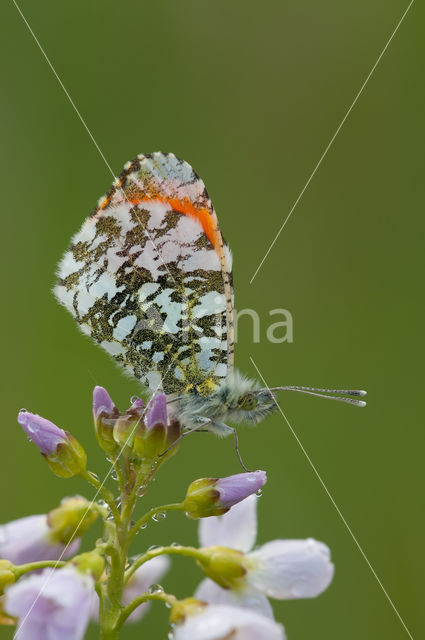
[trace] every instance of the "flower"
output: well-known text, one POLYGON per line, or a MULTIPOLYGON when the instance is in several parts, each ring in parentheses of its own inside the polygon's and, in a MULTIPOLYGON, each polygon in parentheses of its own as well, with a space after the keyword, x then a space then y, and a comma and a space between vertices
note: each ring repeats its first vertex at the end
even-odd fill
POLYGON ((106 389, 100 386, 96 386, 93 391, 93 413, 96 417, 100 412, 104 411, 109 413, 115 411, 116 407, 109 394, 106 389))
POLYGON ((57 426, 48 420, 38 415, 24 410, 19 412, 17 420, 31 441, 37 446, 52 470, 58 477, 71 477, 84 471, 86 466, 86 455, 84 449, 72 435, 57 426))
POLYGON ((107 453, 111 455, 118 451, 118 446, 113 437, 113 429, 116 421, 119 415, 119 411, 113 402, 107 390, 100 386, 96 386, 93 391, 93 414, 95 433, 99 446, 107 453))
MULTIPOLYGON (((137 569, 127 584, 123 593, 123 602, 124 606, 128 605, 138 596, 146 592, 151 585, 158 582, 167 571, 170 565, 170 559, 164 556, 159 556, 150 560, 137 569)), ((125 622, 136 622, 142 618, 147 612, 150 607, 150 601, 142 604, 133 611, 125 622)), ((92 619, 97 621, 99 618, 99 600, 97 594, 95 594, 91 615, 92 619)))
POLYGON ((94 582, 91 576, 81 574, 76 568, 71 566, 56 570, 46 569, 37 574, 33 574, 20 580, 6 589, 5 598, 5 611, 18 619, 17 635, 22 640, 82 640, 88 625, 94 592, 94 582))
POLYGON ((267 482, 267 477, 265 471, 256 471, 252 472, 242 473, 219 479, 215 478, 207 478, 199 479, 191 483, 188 489, 184 503, 185 513, 192 518, 200 518, 221 515, 227 512, 232 507, 260 489, 267 482))
POLYGON ((178 439, 181 434, 181 425, 176 421, 168 422, 166 394, 159 392, 152 399, 148 405, 148 408, 138 407, 133 408, 136 403, 134 403, 132 408, 136 415, 140 416, 135 430, 133 450, 133 455, 138 458, 147 461, 152 461, 167 452, 167 458, 177 452, 177 446, 172 446, 178 439))
POLYGON ((233 508, 227 515, 201 519, 199 531, 201 545, 211 548, 212 565, 207 567, 207 574, 214 577, 215 582, 207 578, 199 586, 195 595, 198 599, 213 603, 227 603, 247 607, 269 617, 273 615, 272 610, 267 598, 286 599, 315 597, 324 591, 329 585, 333 577, 334 567, 330 560, 330 551, 326 545, 311 538, 304 540, 278 540, 272 541, 251 552, 257 536, 256 497, 250 496, 233 508), (223 565, 223 557, 227 551, 221 547, 229 547, 229 558, 234 563, 238 560, 234 550, 242 552, 238 563, 244 570, 242 575, 233 570, 234 579, 227 578, 226 590, 215 583, 221 581, 214 576, 214 558, 219 550, 219 566, 223 565))
POLYGON ((285 640, 284 628, 272 620, 261 615, 254 611, 250 611, 244 608, 225 605, 216 605, 212 604, 184 618, 182 623, 175 626, 172 636, 173 640, 227 640, 231 639, 237 640, 285 640))
POLYGON ((42 514, 21 518, 0 526, 0 557, 8 560, 16 565, 45 560, 55 560, 72 556, 78 549, 80 545, 80 538, 74 538, 68 547, 63 543, 58 541, 54 536, 48 522, 48 515, 42 514))

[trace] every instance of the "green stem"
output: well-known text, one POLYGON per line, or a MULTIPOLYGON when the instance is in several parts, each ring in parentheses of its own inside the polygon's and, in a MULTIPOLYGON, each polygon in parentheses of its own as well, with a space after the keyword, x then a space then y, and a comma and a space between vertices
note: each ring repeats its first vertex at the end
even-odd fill
POLYGON ((169 511, 184 511, 184 503, 182 502, 180 503, 172 503, 170 504, 152 508, 137 520, 131 528, 128 537, 130 545, 135 536, 142 527, 150 520, 156 515, 162 512, 169 511))
POLYGON ((113 494, 100 482, 96 476, 89 471, 85 470, 79 476, 88 481, 92 486, 94 486, 101 495, 109 507, 112 514, 117 523, 120 519, 120 514, 118 509, 115 503, 113 494))
POLYGON ((125 573, 124 581, 126 584, 136 570, 145 563, 154 558, 161 555, 179 555, 193 558, 197 560, 205 560, 205 553, 200 549, 193 547, 177 545, 170 545, 149 550, 145 553, 136 559, 125 573))
POLYGON ((15 573, 17 579, 26 573, 32 571, 50 567, 56 568, 60 568, 64 566, 67 562, 50 560, 51 561, 43 561, 28 563, 16 566, 14 569, 15 573))
POLYGON ((175 596, 162 591, 158 591, 157 593, 146 593, 142 594, 134 599, 130 604, 123 609, 119 618, 117 622, 117 630, 121 627, 134 610, 142 604, 148 601, 155 601, 155 600, 164 602, 172 606, 177 600, 175 596))

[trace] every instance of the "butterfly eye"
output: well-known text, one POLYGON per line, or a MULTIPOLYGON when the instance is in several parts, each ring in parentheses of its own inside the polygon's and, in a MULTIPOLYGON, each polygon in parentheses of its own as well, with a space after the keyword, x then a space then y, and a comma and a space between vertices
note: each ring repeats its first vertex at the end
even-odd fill
POLYGON ((238 404, 239 408, 245 411, 250 411, 257 407, 258 403, 258 400, 256 396, 252 393, 248 393, 246 394, 240 398, 238 404))

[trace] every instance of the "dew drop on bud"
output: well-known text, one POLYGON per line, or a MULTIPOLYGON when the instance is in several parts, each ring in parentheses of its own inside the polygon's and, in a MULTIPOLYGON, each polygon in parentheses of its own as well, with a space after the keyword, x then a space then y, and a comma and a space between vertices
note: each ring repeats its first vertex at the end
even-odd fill
POLYGON ((164 591, 163 587, 159 584, 152 584, 148 589, 148 593, 152 595, 154 594, 158 594, 164 592, 164 591))
POLYGON ((130 398, 130 403, 133 404, 139 399, 138 396, 134 395, 133 394, 130 398))
POLYGON ((28 410, 25 408, 21 408, 19 411, 19 413, 28 413, 28 410))
POLYGON ((262 496, 263 494, 261 489, 258 489, 255 493, 255 494, 258 498, 262 496))

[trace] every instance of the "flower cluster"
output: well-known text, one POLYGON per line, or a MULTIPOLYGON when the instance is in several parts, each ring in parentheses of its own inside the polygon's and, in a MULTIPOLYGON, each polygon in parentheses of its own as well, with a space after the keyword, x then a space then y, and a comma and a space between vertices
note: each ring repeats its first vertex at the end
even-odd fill
POLYGON ((135 511, 152 480, 166 460, 177 452, 184 433, 182 425, 168 417, 166 395, 158 392, 147 404, 135 397, 126 412, 120 412, 105 389, 96 386, 93 396, 93 416, 96 439, 112 464, 118 491, 110 491, 87 466, 85 450, 71 434, 42 417, 26 411, 19 412, 18 422, 57 476, 65 478, 79 475, 96 488, 96 499, 91 502, 81 496, 68 497, 48 513, 24 517, 0 526, 0 624, 16 624, 20 640, 83 640, 89 620, 98 621, 101 640, 116 639, 123 624, 139 622, 154 599, 166 603, 170 613, 170 636, 177 640, 225 640, 229 638, 282 640, 286 637, 282 625, 275 621, 270 599, 314 598, 326 589, 332 580, 334 570, 327 545, 310 538, 305 540, 274 540, 256 548, 258 495, 267 480, 265 471, 245 472, 223 478, 200 478, 190 484, 182 500, 151 509, 137 518, 135 511), (188 518, 199 520, 199 547, 175 545, 152 547, 135 555, 130 554, 138 532, 167 511, 179 511, 188 518), (173 554, 194 560, 205 576, 194 593, 181 601, 157 585, 168 570, 173 554), (103 523, 103 532, 92 550, 79 554, 81 537, 99 518, 103 523))

